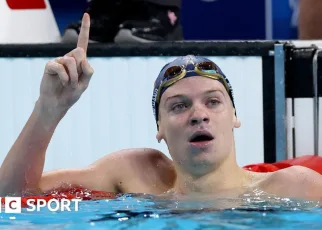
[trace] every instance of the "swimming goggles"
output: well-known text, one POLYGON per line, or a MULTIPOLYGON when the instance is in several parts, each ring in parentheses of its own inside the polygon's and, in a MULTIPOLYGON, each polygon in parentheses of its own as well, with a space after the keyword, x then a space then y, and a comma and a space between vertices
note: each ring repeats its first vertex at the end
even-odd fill
POLYGON ((159 83, 158 93, 156 97, 156 101, 158 105, 159 104, 161 95, 162 95, 164 89, 168 88, 170 86, 185 77, 192 76, 202 76, 207 77, 211 79, 218 80, 223 84, 228 93, 230 93, 230 88, 228 83, 227 82, 225 77, 221 74, 218 72, 221 72, 218 68, 213 62, 209 61, 205 61, 197 63, 192 63, 194 62, 190 61, 188 63, 178 66, 172 66, 168 68, 165 72, 160 84, 159 83))

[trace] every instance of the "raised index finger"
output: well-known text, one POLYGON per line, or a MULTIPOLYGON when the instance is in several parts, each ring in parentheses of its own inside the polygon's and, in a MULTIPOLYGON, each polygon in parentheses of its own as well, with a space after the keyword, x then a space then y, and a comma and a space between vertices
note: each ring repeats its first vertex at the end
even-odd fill
POLYGON ((85 52, 86 54, 88 45, 89 38, 90 22, 90 18, 89 14, 85 13, 82 19, 82 22, 80 31, 78 39, 77 47, 78 47, 82 48, 85 52))

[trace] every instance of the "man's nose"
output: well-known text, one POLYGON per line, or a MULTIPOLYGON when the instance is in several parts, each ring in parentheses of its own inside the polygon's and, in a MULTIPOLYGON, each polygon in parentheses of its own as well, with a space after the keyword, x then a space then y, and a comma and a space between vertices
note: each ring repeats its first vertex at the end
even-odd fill
POLYGON ((190 125, 198 125, 204 122, 207 123, 209 123, 209 118, 208 114, 206 110, 201 108, 195 108, 192 115, 191 116, 190 121, 190 125))

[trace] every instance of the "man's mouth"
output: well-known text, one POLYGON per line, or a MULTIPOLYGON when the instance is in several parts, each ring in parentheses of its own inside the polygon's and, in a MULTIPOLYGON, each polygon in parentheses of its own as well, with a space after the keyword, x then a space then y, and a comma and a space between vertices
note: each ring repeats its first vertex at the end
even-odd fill
POLYGON ((190 137, 189 141, 191 144, 192 145, 196 147, 206 147, 208 144, 212 143, 211 142, 214 138, 209 132, 205 131, 197 131, 190 137))

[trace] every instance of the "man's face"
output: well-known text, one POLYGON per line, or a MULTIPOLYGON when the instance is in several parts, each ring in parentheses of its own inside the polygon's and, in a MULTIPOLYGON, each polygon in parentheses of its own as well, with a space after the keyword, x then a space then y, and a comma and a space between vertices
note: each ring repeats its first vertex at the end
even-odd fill
POLYGON ((233 128, 241 126, 235 115, 235 111, 232 105, 231 100, 224 86, 218 81, 204 77, 196 76, 194 77, 184 78, 168 88, 162 96, 159 107, 160 113, 158 139, 164 139, 168 145, 169 151, 175 163, 184 170, 190 173, 197 174, 203 174, 210 171, 224 160, 229 155, 234 151, 233 128))

